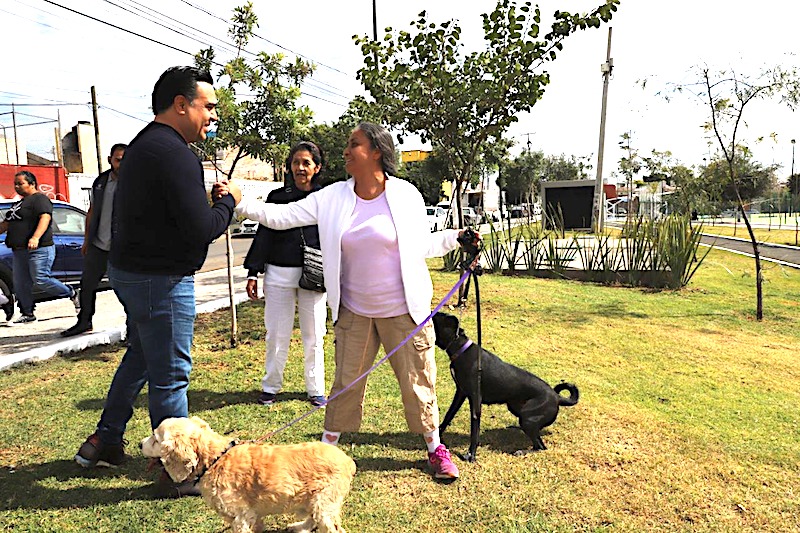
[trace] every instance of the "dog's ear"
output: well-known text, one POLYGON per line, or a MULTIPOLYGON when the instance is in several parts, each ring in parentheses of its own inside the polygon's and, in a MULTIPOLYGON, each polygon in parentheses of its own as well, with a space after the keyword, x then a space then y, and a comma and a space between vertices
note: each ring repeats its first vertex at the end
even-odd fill
POLYGON ((193 422, 203 430, 207 430, 211 429, 209 424, 198 416, 193 416, 189 419, 193 422))
POLYGON ((177 482, 181 482, 187 479, 198 465, 198 458, 188 434, 182 433, 174 434, 164 429, 160 442, 161 461, 170 477, 177 482))

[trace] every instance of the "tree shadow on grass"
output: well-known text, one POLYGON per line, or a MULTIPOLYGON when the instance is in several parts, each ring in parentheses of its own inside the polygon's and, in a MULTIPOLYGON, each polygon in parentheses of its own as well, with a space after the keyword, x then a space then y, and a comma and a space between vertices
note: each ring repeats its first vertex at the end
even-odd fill
POLYGON ((160 499, 153 479, 158 477, 158 473, 145 471, 147 462, 144 458, 130 458, 123 466, 117 469, 98 468, 92 469, 84 469, 71 460, 59 460, 16 468, 0 468, 0 511, 27 509, 50 510, 72 508, 85 508, 138 500, 155 500, 160 499))

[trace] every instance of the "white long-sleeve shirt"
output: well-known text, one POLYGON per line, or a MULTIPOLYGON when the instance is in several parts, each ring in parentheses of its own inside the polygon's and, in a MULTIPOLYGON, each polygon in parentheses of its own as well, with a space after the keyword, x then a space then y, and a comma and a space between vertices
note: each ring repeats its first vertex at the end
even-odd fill
MULTIPOLYGON (((243 198, 236 208, 237 213, 271 228, 280 230, 309 225, 318 225, 323 261, 323 271, 328 300, 334 323, 338 318, 341 290, 341 239, 350 222, 356 200, 354 178, 343 182, 334 183, 301 200, 288 204, 270 204, 251 198, 243 198)), ((393 176, 386 176, 385 193, 396 228, 405 296, 411 318, 419 325, 430 313, 433 288, 425 259, 429 257, 439 257, 456 248, 459 230, 453 229, 430 233, 423 197, 413 184, 393 176)), ((363 261, 369 261, 369 257, 364 257, 363 261)))

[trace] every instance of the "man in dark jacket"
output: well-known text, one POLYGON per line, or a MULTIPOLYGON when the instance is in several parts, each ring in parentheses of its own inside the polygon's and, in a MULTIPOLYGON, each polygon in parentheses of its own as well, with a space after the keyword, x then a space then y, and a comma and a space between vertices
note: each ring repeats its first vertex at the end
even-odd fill
POLYGON ((108 255, 111 247, 111 233, 113 210, 113 202, 117 187, 119 170, 127 145, 119 143, 114 145, 108 158, 111 168, 98 176, 92 184, 91 201, 86 223, 84 241, 81 251, 84 257, 80 288, 80 307, 77 323, 60 334, 64 337, 70 337, 92 330, 92 320, 95 310, 97 288, 107 270, 108 255))
MULTIPOLYGON (((217 121, 216 106, 217 100, 209 73, 192 67, 172 67, 163 73, 154 86, 152 102, 155 119, 135 137, 126 150, 114 203, 113 238, 108 268, 111 285, 126 310, 129 334, 129 346, 114 376, 97 429, 83 444, 74 459, 84 467, 120 465, 125 458, 123 437, 126 425, 133 413, 133 404, 144 384, 149 382, 148 401, 151 426, 154 430, 167 417, 188 417, 187 391, 192 364, 191 349, 195 312, 194 273, 203 265, 210 243, 224 232, 229 225, 235 205, 241 200, 241 191, 234 183, 216 184, 212 194, 213 204, 209 207, 201 163, 186 143, 204 140, 212 121, 217 121)), ((196 494, 197 490, 186 492, 175 486, 178 495, 196 494)))

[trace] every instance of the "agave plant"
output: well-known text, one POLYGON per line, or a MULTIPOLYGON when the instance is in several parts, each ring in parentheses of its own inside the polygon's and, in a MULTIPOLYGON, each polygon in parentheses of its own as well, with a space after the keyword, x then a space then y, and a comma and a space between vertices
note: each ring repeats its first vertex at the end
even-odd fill
POLYGON ((659 221, 657 235, 654 240, 655 251, 660 263, 668 273, 668 286, 673 289, 678 289, 687 285, 710 251, 710 246, 701 257, 697 253, 700 242, 702 230, 702 224, 693 227, 688 216, 682 215, 670 215, 659 221))
POLYGON ((484 246, 482 256, 486 264, 483 265, 488 272, 501 272, 506 258, 506 247, 504 241, 504 234, 502 230, 498 231, 493 224, 490 224, 490 232, 489 239, 484 239, 484 246))

